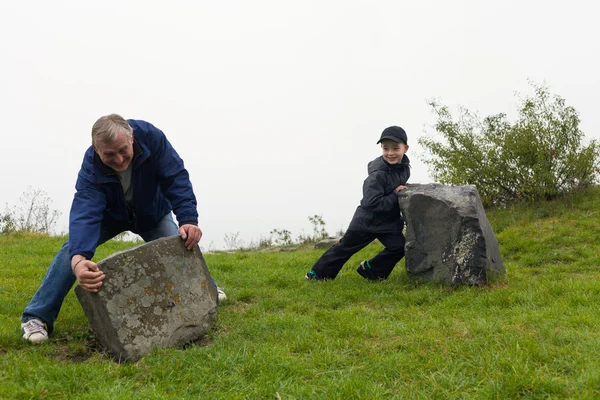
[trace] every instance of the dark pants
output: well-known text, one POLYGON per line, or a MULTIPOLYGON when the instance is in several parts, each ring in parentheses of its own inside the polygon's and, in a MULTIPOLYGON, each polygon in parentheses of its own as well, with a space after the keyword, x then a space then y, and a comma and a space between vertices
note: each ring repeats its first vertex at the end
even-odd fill
POLYGON ((374 233, 358 231, 347 231, 342 238, 339 243, 328 249, 319 259, 315 264, 312 269, 319 278, 330 279, 334 279, 350 257, 365 247, 375 239, 378 239, 386 248, 369 260, 371 275, 375 278, 379 278, 386 279, 392 271, 395 266, 404 256, 404 251, 405 239, 402 233, 395 234, 391 233, 374 233))

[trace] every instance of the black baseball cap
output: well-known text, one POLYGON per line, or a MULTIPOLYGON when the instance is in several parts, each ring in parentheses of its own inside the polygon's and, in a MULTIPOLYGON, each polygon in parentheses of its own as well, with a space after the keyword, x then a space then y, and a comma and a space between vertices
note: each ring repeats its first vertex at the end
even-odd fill
POLYGON ((403 128, 396 126, 392 126, 383 130, 380 138, 377 144, 379 144, 382 140, 387 139, 391 140, 395 142, 401 142, 407 145, 407 135, 403 128))

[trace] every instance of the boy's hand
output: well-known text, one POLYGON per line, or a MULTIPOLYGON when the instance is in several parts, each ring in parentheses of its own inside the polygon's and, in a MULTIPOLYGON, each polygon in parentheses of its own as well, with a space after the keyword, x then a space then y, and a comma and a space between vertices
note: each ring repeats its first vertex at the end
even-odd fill
POLYGON ((395 192, 400 192, 400 191, 405 189, 408 187, 406 186, 401 185, 399 186, 395 189, 397 191, 395 192))

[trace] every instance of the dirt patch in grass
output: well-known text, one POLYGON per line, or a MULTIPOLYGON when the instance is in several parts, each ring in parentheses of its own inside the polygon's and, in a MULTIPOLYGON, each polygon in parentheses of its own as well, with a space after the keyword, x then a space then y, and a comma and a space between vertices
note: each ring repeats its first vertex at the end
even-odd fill
POLYGON ((57 347, 53 354, 53 358, 54 358, 60 361, 67 361, 75 363, 81 363, 87 360, 92 356, 94 352, 86 348, 72 349, 67 346, 57 346, 57 347))
POLYGON ((183 350, 184 349, 195 346, 202 347, 208 346, 214 343, 215 339, 211 336, 206 335, 187 343, 182 346, 183 350))
POLYGON ((60 361, 69 361, 75 363, 80 363, 84 362, 90 358, 95 354, 101 354, 107 357, 111 357, 102 348, 93 334, 87 334, 79 338, 75 338, 69 335, 64 335, 56 339, 56 349, 53 354, 54 358, 60 361))
POLYGON ((500 280, 496 281, 492 281, 488 283, 485 287, 488 291, 492 291, 498 289, 505 289, 509 287, 509 285, 507 281, 503 280, 500 280))

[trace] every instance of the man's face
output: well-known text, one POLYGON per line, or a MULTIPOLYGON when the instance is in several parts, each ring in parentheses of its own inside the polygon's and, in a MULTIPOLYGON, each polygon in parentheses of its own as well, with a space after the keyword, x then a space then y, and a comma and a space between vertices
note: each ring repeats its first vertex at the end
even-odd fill
POLYGON ((409 146, 407 144, 395 142, 388 139, 384 139, 381 143, 382 152, 384 160, 393 165, 400 163, 409 146))
POLYGON ((94 149, 99 156, 101 160, 105 165, 118 172, 122 172, 127 169, 133 157, 133 139, 128 139, 125 133, 119 133, 115 141, 110 144, 105 143, 99 139, 94 149))

